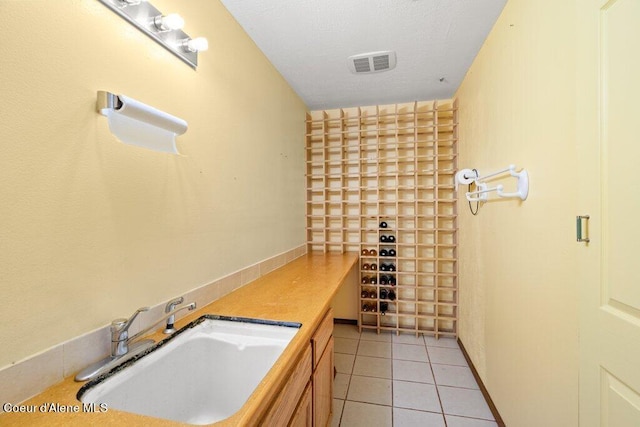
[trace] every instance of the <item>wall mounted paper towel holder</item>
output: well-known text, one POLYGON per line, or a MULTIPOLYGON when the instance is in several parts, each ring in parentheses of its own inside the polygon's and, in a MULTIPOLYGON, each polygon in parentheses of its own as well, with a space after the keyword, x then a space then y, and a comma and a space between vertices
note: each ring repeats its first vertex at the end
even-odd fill
POLYGON ((98 91, 96 106, 97 112, 108 118, 110 131, 122 142, 128 144, 166 153, 179 154, 175 144, 176 136, 184 134, 188 127, 187 121, 123 95, 118 95, 105 91, 98 91))
POLYGON ((105 91, 97 91, 97 99, 96 108, 98 113, 105 115, 104 109, 116 110, 122 107, 122 101, 118 97, 118 95, 105 91))
POLYGON ((480 177, 476 170, 466 169, 460 170, 455 176, 455 187, 457 191, 459 184, 476 184, 477 190, 473 191, 469 191, 464 194, 469 202, 487 202, 489 199, 489 193, 496 192, 497 196, 501 198, 518 198, 523 201, 527 199, 529 190, 529 180, 528 173, 524 168, 519 172, 515 172, 515 165, 511 164, 506 168, 480 177), (496 177, 505 173, 509 173, 511 177, 517 178, 517 184, 516 191, 510 192, 505 192, 502 184, 493 187, 489 187, 485 180, 496 177))

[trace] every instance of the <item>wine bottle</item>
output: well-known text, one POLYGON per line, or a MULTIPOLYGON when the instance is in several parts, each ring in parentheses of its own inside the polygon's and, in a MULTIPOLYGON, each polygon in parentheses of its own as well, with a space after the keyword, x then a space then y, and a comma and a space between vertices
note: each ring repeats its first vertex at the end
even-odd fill
POLYGON ((362 249, 361 253, 363 257, 364 256, 368 256, 370 253, 368 249, 362 249))
POLYGON ((370 266, 370 270, 375 271, 376 271, 378 267, 376 263, 372 263, 370 266))
POLYGON ((396 295, 394 290, 392 288, 388 293, 388 299, 392 301, 394 301, 396 299, 396 295))
POLYGON ((380 228, 387 228, 387 226, 388 226, 386 222, 382 221, 380 224, 380 228))
POLYGON ((387 242, 394 243, 395 241, 395 236, 391 235, 387 237, 387 242))
POLYGON ((381 315, 385 315, 386 311, 388 311, 388 308, 389 306, 387 302, 381 302, 380 305, 380 309, 381 315))
POLYGON ((369 254, 372 258, 373 257, 377 256, 377 251, 375 249, 371 249, 369 250, 369 254))
POLYGON ((377 284, 377 278, 374 276, 369 278, 369 283, 372 284, 377 284))
POLYGON ((384 275, 380 277, 380 283, 381 285, 385 285, 389 283, 388 280, 387 276, 384 276, 384 275))
POLYGON ((396 252, 395 249, 391 249, 388 251, 388 255, 392 257, 395 257, 396 256, 396 252))
POLYGON ((388 256, 388 251, 385 249, 381 249, 380 252, 380 256, 383 257, 388 256))
POLYGON ((370 265, 368 263, 364 263, 362 266, 362 270, 368 270, 370 269, 370 265))
POLYGON ((379 293, 380 297, 380 299, 387 299, 388 295, 388 290, 386 288, 382 288, 379 293))
POLYGON ((361 282, 363 284, 368 284, 370 283, 370 279, 367 277, 362 277, 361 282))
POLYGON ((387 236, 385 235, 381 235, 380 238, 380 242, 381 242, 385 243, 389 241, 387 236))

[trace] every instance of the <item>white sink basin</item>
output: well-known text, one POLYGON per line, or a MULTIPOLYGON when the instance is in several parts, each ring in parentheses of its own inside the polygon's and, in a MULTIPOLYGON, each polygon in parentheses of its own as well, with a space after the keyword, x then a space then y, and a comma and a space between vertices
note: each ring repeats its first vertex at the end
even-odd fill
POLYGON ((85 403, 106 403, 108 408, 198 425, 213 423, 229 417, 240 409, 298 331, 300 324, 281 323, 258 320, 205 315, 178 331, 171 337, 160 342, 153 347, 83 386, 78 393, 78 399, 85 403))

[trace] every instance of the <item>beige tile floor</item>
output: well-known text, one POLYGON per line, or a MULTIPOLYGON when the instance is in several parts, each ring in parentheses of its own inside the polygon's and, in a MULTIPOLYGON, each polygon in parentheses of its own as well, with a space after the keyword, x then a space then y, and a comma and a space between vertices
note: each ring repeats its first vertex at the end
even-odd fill
POLYGON ((426 337, 409 334, 396 335, 391 333, 376 334, 373 330, 360 333, 355 325, 336 324, 334 328, 336 376, 334 386, 334 413, 331 425, 345 427, 414 427, 496 427, 497 425, 455 339, 426 337))

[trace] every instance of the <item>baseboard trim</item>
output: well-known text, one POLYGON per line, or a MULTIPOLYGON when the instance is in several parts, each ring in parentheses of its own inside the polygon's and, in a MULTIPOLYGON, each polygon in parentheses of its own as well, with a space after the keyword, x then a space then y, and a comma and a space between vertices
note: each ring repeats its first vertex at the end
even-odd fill
POLYGON ((334 324, 344 324, 357 325, 357 320, 353 319, 344 319, 334 318, 334 324))
POLYGON ((484 397, 499 427, 506 427, 505 424, 498 411, 479 375, 462 342, 458 337, 457 341, 468 364, 476 381, 477 382, 484 397))

